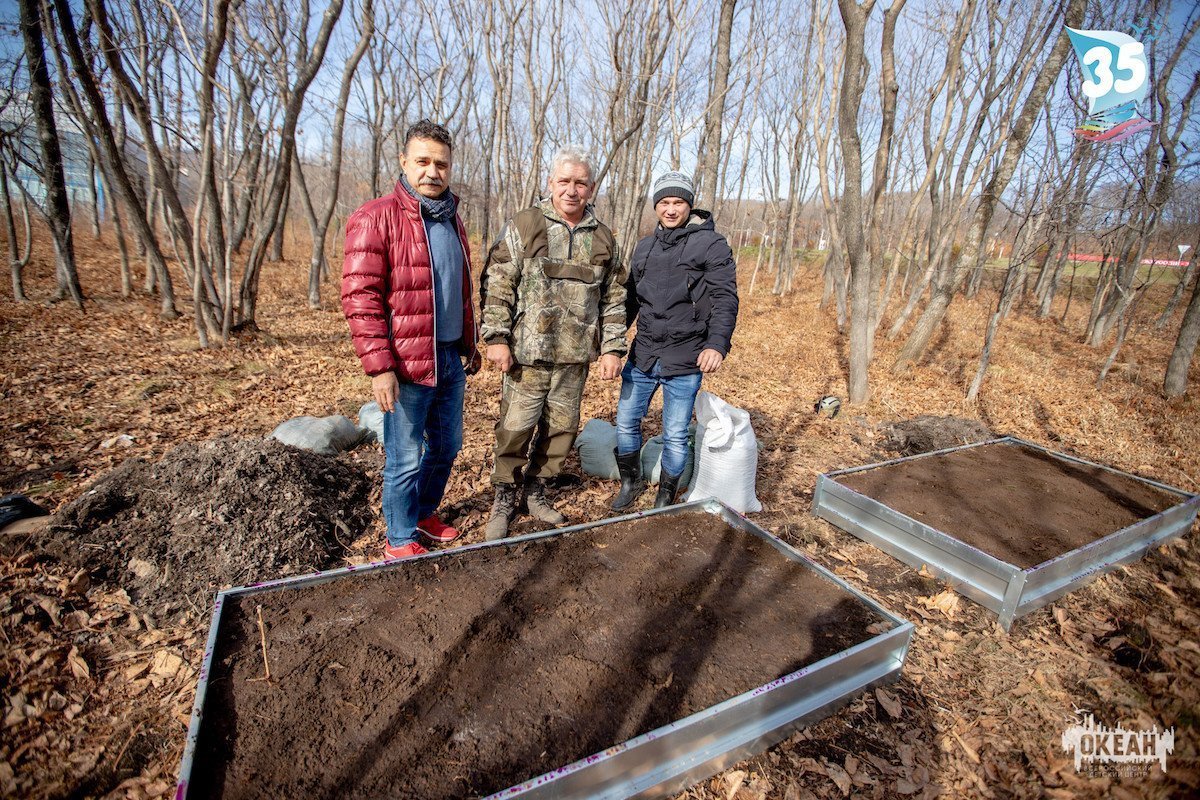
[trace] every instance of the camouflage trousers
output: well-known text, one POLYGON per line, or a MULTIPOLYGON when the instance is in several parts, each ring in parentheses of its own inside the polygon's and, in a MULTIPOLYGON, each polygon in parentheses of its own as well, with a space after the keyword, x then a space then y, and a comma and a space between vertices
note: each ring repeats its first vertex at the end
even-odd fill
POLYGON ((491 479, 492 484, 516 484, 522 471, 525 479, 550 478, 560 473, 578 432, 581 399, 589 365, 585 363, 544 366, 515 365, 503 377, 500 413, 495 429, 494 467, 491 479))

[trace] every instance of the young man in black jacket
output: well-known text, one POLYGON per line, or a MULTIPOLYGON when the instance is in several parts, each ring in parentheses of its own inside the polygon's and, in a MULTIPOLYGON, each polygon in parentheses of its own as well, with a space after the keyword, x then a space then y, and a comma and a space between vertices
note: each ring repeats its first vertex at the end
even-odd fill
POLYGON ((738 311, 735 259, 725 238, 715 231, 711 212, 693 209, 694 186, 690 178, 678 172, 668 172, 655 181, 653 200, 658 223, 654 232, 638 242, 633 254, 626 296, 627 324, 639 323, 629 359, 624 367, 617 416, 617 459, 622 485, 611 506, 614 510, 629 508, 646 487, 640 468, 641 424, 655 390, 662 386, 664 443, 659 487, 654 506, 658 507, 673 504, 687 456, 689 426, 703 374, 716 373, 728 353, 738 311))

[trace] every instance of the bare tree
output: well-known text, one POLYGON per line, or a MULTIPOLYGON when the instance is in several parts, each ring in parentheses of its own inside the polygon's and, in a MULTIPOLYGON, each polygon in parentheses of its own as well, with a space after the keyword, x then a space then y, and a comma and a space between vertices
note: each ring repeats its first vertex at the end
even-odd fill
POLYGON ((1197 346, 1200 341, 1200 280, 1194 284, 1192 294, 1176 342, 1169 360, 1164 379, 1164 393, 1169 399, 1185 395, 1187 388, 1187 374, 1197 346))
MULTIPOLYGON (((144 80, 139 84, 133 80, 124 60, 124 48, 120 45, 109 16, 105 0, 86 0, 88 10, 96 28, 99 48, 104 57, 124 104, 132 111, 141 129, 151 188, 144 201, 152 206, 146 212, 147 228, 151 225, 154 217, 153 204, 160 201, 165 214, 169 205, 172 237, 177 236, 184 242, 183 253, 190 258, 191 232, 176 186, 171 178, 178 170, 170 166, 156 138, 157 130, 146 91, 148 85, 144 80)), ((163 299, 163 314, 170 316, 174 309, 173 282, 163 260, 155 255, 150 243, 155 238, 151 233, 146 241, 148 251, 148 269, 153 271, 147 275, 147 284, 151 286, 151 273, 163 299), (171 311, 166 309, 169 300, 171 311)), ((140 74, 146 76, 151 70, 147 52, 144 48, 137 51, 140 61, 140 74)), ((140 12, 140 0, 133 0, 133 10, 140 12)), ((134 215, 131 208, 131 220, 141 214, 134 215)), ((177 255, 181 248, 176 247, 177 255)))
POLYGON ((680 69, 691 41, 678 36, 681 16, 687 7, 682 0, 666 0, 659 4, 643 6, 634 0, 613 0, 600 6, 605 25, 606 56, 612 65, 611 78, 602 88, 599 100, 607 110, 607 125, 596 137, 600 142, 601 157, 595 183, 606 192, 616 237, 627 257, 635 242, 650 180, 653 161, 645 155, 651 151, 664 118, 657 110, 668 102, 671 80, 661 72, 668 53, 673 53, 671 72, 680 69))
POLYGON ((279 215, 289 185, 297 125, 307 91, 323 62, 331 34, 343 8, 343 0, 332 0, 326 8, 312 48, 308 46, 306 31, 309 22, 307 6, 302 7, 300 19, 294 21, 294 31, 298 38, 298 50, 296 54, 297 72, 294 82, 288 87, 274 177, 268 193, 258 230, 246 261, 241 283, 239 308, 240 316, 239 324, 251 327, 255 327, 259 280, 267 246, 277 229, 279 215))
POLYGON ((354 76, 374 34, 374 0, 364 0, 358 22, 359 38, 343 69, 335 108, 330 143, 330 160, 328 168, 328 193, 323 208, 315 209, 297 156, 297 185, 307 212, 312 242, 308 287, 308 301, 311 308, 320 308, 320 283, 328 268, 325 249, 329 226, 338 201, 342 172, 346 111, 354 76))
POLYGON ((1167 87, 1173 73, 1189 43, 1200 28, 1199 15, 1176 43, 1174 48, 1157 72, 1153 88, 1154 106, 1158 123, 1155 134, 1150 137, 1143 155, 1143 169, 1136 179, 1136 190, 1128 218, 1118 234, 1121 244, 1113 282, 1109 284, 1100 305, 1089 321, 1089 345, 1100 346, 1121 320, 1134 298, 1133 285, 1150 242, 1157 228, 1162 212, 1172 193, 1179 168, 1178 148, 1189 116, 1191 106, 1200 90, 1200 71, 1196 72, 1181 102, 1168 96, 1167 87))
POLYGON ((718 171, 722 153, 722 125, 725 114, 726 101, 729 85, 731 39, 737 0, 721 0, 716 40, 713 58, 713 68, 708 101, 706 105, 704 129, 699 149, 699 162, 697 186, 697 194, 709 194, 710 207, 715 209, 718 184, 718 171))
MULTIPOLYGON (((72 11, 67 0, 55 0, 55 7, 59 22, 59 30, 75 76, 75 82, 84 97, 82 101, 74 96, 74 87, 65 89, 76 109, 76 116, 84 126, 89 136, 99 142, 109 186, 115 185, 120 199, 129 211, 128 216, 147 251, 147 257, 152 263, 155 274, 161 277, 161 316, 168 319, 176 317, 173 293, 165 262, 155 234, 144 215, 144 203, 138 195, 126 166, 125 153, 118 143, 95 72, 86 56, 74 22, 72 11), (84 112, 84 101, 91 116, 84 112)), ((129 277, 126 268, 123 272, 123 293, 127 288, 129 277)), ((61 70, 66 74, 65 63, 61 70)))
POLYGON ((893 52, 896 20, 904 9, 905 0, 894 0, 884 13, 882 42, 883 70, 881 87, 883 123, 875 165, 876 173, 867 214, 863 208, 863 153, 858 134, 858 112, 866 81, 866 60, 865 47, 866 21, 875 5, 875 0, 867 0, 861 4, 853 0, 838 0, 842 25, 846 30, 845 60, 842 66, 841 91, 838 104, 838 128, 843 174, 839 221, 850 271, 850 403, 865 403, 868 396, 868 369, 871 359, 871 295, 872 273, 871 253, 866 247, 864 221, 874 225, 875 205, 887 181, 887 170, 895 116, 895 68, 893 52))
POLYGON ((29 262, 32 250, 31 222, 28 201, 22 194, 22 212, 24 253, 21 252, 21 246, 18 240, 15 219, 12 206, 12 198, 9 188, 8 167, 0 162, 0 192, 4 205, 4 218, 8 244, 11 278, 14 302, 27 302, 22 279, 22 271, 29 262))
POLYGON ((68 297, 82 310, 84 297, 76 269, 70 207, 68 200, 62 153, 57 124, 55 120, 53 94, 45 54, 41 10, 36 0, 19 0, 20 24, 30 79, 30 101, 37 130, 40 153, 40 166, 39 175, 46 189, 46 204, 45 215, 50 228, 56 251, 57 299, 68 297))
MULTIPOLYGON (((1054 36, 1058 39, 1038 72, 1004 142, 1004 151, 980 197, 962 250, 951 273, 936 286, 925 310, 897 355, 893 370, 902 373, 923 354, 934 332, 942 322, 952 300, 966 276, 975 266, 983 251, 982 245, 998 199, 1007 186, 1032 132, 1035 119, 1052 84, 1060 72, 1069 48, 1069 42, 1056 15, 1052 24, 1046 28, 1048 36, 1054 36)), ((1069 26, 1080 27, 1087 0, 1070 0, 1062 19, 1069 26)))

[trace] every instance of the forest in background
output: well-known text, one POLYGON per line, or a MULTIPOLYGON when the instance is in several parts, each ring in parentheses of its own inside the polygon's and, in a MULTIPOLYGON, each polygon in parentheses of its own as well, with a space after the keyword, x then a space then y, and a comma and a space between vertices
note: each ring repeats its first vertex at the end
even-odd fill
POLYGON ((888 368, 899 374, 921 360, 955 298, 977 294, 990 270, 1004 275, 967 397, 979 395, 994 339, 1013 310, 1046 319, 1064 286, 1076 291, 1074 252, 1100 256, 1082 284, 1090 311, 1078 333, 1095 351, 1098 381, 1116 362, 1148 287, 1166 280, 1174 288, 1154 327, 1177 343, 1162 380, 1167 396, 1182 395, 1200 326, 1194 267, 1140 270, 1143 258, 1176 256, 1178 245, 1200 246, 1193 102, 1200 89, 1200 15, 1191 4, 1145 0, 894 1, 885 7, 872 0, 725 0, 721 2, 602 0, 577 9, 560 0, 409 1, 335 0, 321 9, 301 0, 81 0, 20 0, 6 36, 0 97, 0 171, 14 298, 23 299, 31 216, 49 226, 58 264, 55 297, 84 302, 69 220, 115 231, 122 294, 152 293, 165 319, 189 312, 200 346, 218 346, 257 322, 262 265, 280 259, 287 230, 301 228, 311 242, 306 301, 316 309, 337 270, 341 222, 360 202, 391 190, 405 127, 424 116, 446 124, 456 138, 455 184, 474 237, 488 243, 504 219, 539 195, 554 147, 581 142, 597 159, 598 207, 627 251, 647 224, 649 182, 665 168, 690 169, 722 229, 756 258, 750 284, 781 296, 791 292, 806 260, 820 261, 823 293, 848 341, 847 385, 853 403, 868 397, 867 372, 880 337, 903 342, 888 368), (1083 114, 1081 75, 1063 26, 1139 32, 1146 44, 1151 91, 1142 111, 1156 126, 1120 144, 1102 145, 1072 136, 1083 114), (1178 330, 1167 324, 1179 306, 1190 308, 1178 330))

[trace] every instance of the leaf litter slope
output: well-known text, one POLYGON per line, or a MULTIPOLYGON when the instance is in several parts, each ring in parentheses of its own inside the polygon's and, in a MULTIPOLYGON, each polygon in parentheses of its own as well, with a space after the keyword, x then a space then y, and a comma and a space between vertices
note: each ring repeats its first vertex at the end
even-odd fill
MULTIPOLYGON (((760 443, 759 494, 767 510, 755 519, 918 625, 905 676, 898 685, 858 697, 847 709, 680 796, 693 798, 918 797, 936 796, 1167 797, 1197 792, 1197 673, 1200 669, 1200 556, 1193 533, 1021 620, 1007 637, 996 631, 993 615, 808 514, 817 473, 880 459, 887 424, 927 415, 976 418, 990 431, 1008 433, 1190 490, 1200 490, 1200 410, 1193 398, 1168 406, 1157 391, 1173 337, 1142 326, 1131 334, 1122 359, 1101 390, 1093 386, 1101 355, 1078 342, 1083 304, 1076 303, 1065 327, 1014 315, 1001 333, 979 405, 962 404, 989 311, 989 295, 955 305, 925 364, 900 378, 887 371, 897 343, 878 342, 871 401, 832 420, 814 418, 811 404, 823 394, 844 394, 845 350, 829 313, 816 313, 820 275, 811 269, 790 297, 745 295, 733 352, 706 388, 750 411, 760 443), (1176 727, 1176 748, 1166 772, 1134 778, 1078 775, 1058 740, 1080 708, 1111 725, 1176 727)), ((189 319, 160 322, 152 300, 123 300, 107 290, 118 285, 114 246, 80 237, 82 273, 95 298, 85 315, 60 307, 0 301, 2 379, 0 477, 5 491, 24 491, 52 507, 66 504, 131 455, 159 463, 175 445, 225 436, 257 440, 285 417, 355 412, 369 397, 330 286, 321 312, 306 309, 303 242, 264 275, 260 317, 265 333, 242 335, 236 347, 198 352, 189 319)), ((5 644, 0 662, 5 718, 0 747, 0 790, 22 796, 164 797, 173 790, 208 614, 187 607, 168 620, 133 601, 138 586, 79 569, 21 540, 3 542, 0 593, 5 644)), ((464 450, 452 473, 446 504, 450 519, 466 528, 466 543, 478 541, 490 499, 488 472, 499 376, 485 371, 468 386, 464 450)), ((604 518, 613 487, 605 481, 565 479, 550 495, 573 522, 604 518)), ((614 419, 617 386, 592 375, 584 395, 583 418, 614 419)), ((379 448, 365 447, 337 459, 366 473, 372 512, 378 512, 379 448)), ((352 528, 346 554, 358 560, 378 552, 383 527, 377 517, 352 528)), ((31 296, 44 299, 53 287, 53 264, 36 258, 27 273, 31 296)), ((658 432, 657 400, 645 433, 658 432)), ((516 531, 537 528, 524 517, 516 531)))

